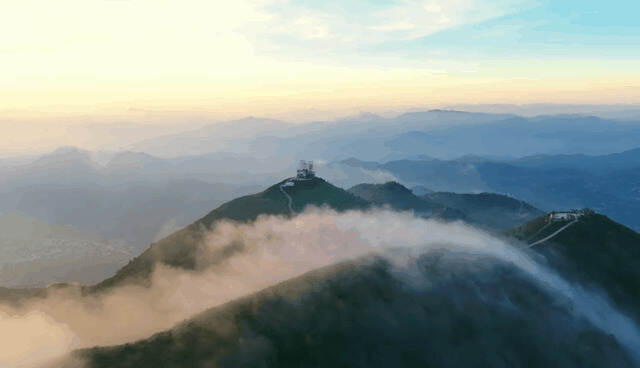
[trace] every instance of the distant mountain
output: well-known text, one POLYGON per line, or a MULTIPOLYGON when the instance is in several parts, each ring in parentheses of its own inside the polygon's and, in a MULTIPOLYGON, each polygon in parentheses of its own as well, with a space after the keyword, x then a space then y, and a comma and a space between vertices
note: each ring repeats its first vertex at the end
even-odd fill
POLYGON ((524 118, 506 114, 488 114, 453 111, 433 110, 402 115, 394 118, 367 124, 355 124, 337 129, 327 129, 307 135, 303 134, 280 141, 286 152, 307 152, 314 157, 330 160, 338 160, 352 156, 365 160, 387 161, 410 158, 422 155, 450 159, 466 155, 474 155, 488 157, 517 157, 539 154, 607 154, 635 148, 640 138, 640 125, 588 116, 572 115, 555 115, 524 118))
POLYGON ((607 154, 637 147, 637 140, 640 136, 640 125, 620 122, 590 116, 572 115, 555 115, 528 118, 514 117, 488 123, 457 126, 434 130, 426 130, 407 131, 387 141, 385 145, 394 151, 408 155, 425 154, 437 157, 451 158, 467 154, 486 156, 518 157, 543 153, 556 154, 580 153, 587 154, 607 154))
POLYGON ((332 166, 341 167, 347 176, 353 171, 365 169, 380 172, 379 176, 393 177, 397 181, 408 187, 422 186, 432 191, 481 192, 489 190, 488 186, 484 183, 476 169, 476 164, 456 161, 447 161, 435 159, 417 160, 399 160, 382 163, 370 161, 366 162, 351 158, 339 162, 331 163, 332 166))
POLYGON ((479 192, 491 190, 482 179, 475 163, 455 161, 446 161, 434 159, 429 160, 409 160, 391 161, 380 165, 378 169, 390 172, 404 183, 408 185, 419 185, 423 184, 430 189, 438 191, 452 191, 479 192))
POLYGON ((355 158, 350 158, 342 161, 341 163, 348 166, 355 167, 359 167, 372 170, 378 169, 380 165, 376 162, 372 161, 365 161, 359 160, 355 158))
POLYGON ((458 192, 491 192, 504 194, 524 200, 536 207, 548 211, 564 208, 576 208, 591 207, 636 230, 640 229, 640 148, 623 152, 599 156, 579 155, 540 155, 511 160, 484 159, 464 157, 454 160, 400 160, 383 163, 365 162, 353 159, 337 163, 346 174, 353 168, 360 171, 365 165, 368 171, 378 170, 380 176, 387 175, 406 186, 423 186, 435 191, 458 192))
POLYGON ((640 270, 637 266, 640 262, 640 234, 604 216, 591 211, 587 211, 578 218, 553 219, 551 214, 542 216, 506 232, 527 244, 533 244, 530 249, 545 256, 553 268, 558 270, 569 279, 598 289, 607 294, 618 305, 640 322, 640 270))
POLYGON ((446 220, 461 220, 492 229, 505 229, 518 225, 542 215, 543 212, 522 201, 502 195, 491 193, 469 194, 460 194, 445 192, 435 192, 420 196, 416 196, 413 192, 400 184, 395 182, 389 182, 384 184, 360 184, 349 189, 350 192, 377 205, 387 205, 396 210, 411 210, 420 215, 431 215, 446 220))
POLYGON ((610 154, 598 156, 591 156, 582 154, 566 155, 544 155, 528 156, 513 161, 514 164, 523 167, 553 169, 560 169, 569 167, 594 173, 601 173, 613 171, 637 168, 640 164, 640 148, 610 154))
POLYGON ((0 168, 0 183, 5 189, 30 183, 45 182, 55 184, 63 184, 71 182, 91 183, 99 172, 100 166, 91 159, 90 152, 73 147, 62 147, 48 154, 41 156, 30 162, 0 168))
POLYGON ((106 171, 111 172, 117 172, 122 171, 128 173, 129 170, 136 170, 154 168, 158 169, 161 168, 165 168, 169 166, 168 162, 162 159, 140 152, 125 151, 115 154, 109 161, 105 167, 106 171))
POLYGON ((507 196, 493 193, 465 194, 452 193, 448 192, 436 192, 421 196, 424 198, 443 207, 454 209, 465 214, 466 218, 472 223, 484 226, 493 229, 506 229, 518 225, 535 218, 543 214, 543 212, 527 203, 507 196))
POLYGON ((78 183, 98 185, 117 185, 123 183, 148 180, 165 181, 172 179, 194 179, 212 182, 235 183, 256 182, 263 183, 272 182, 274 177, 281 177, 282 171, 290 171, 295 160, 283 158, 277 159, 253 156, 246 153, 218 152, 199 155, 188 155, 171 158, 163 158, 138 151, 98 152, 88 151, 73 147, 63 147, 52 152, 21 163, 0 167, 0 182, 6 189, 39 184, 74 185, 78 183))
POLYGON ((434 191, 430 189, 420 185, 418 185, 411 188, 411 191, 418 196, 422 196, 427 194, 434 193, 434 191))
POLYGON ((69 224, 87 231, 91 230, 106 238, 121 239, 135 246, 139 249, 149 243, 174 231, 198 218, 212 208, 230 199, 254 190, 254 186, 241 187, 234 185, 215 183, 209 183, 197 180, 178 180, 160 181, 150 180, 141 182, 124 183, 119 185, 102 185, 77 183, 66 185, 36 184, 0 194, 0 210, 36 218, 42 221, 57 224, 69 224))
POLYGON ((174 157, 192 155, 199 155, 216 152, 246 152, 246 147, 256 137, 260 135, 269 135, 273 133, 284 132, 291 128, 293 124, 271 119, 249 117, 242 119, 211 124, 201 128, 180 133, 148 139, 132 145, 130 149, 164 157, 174 157))
MULTIPOLYGON (((289 179, 276 184, 259 193, 238 198, 223 204, 192 224, 180 230, 153 244, 145 251, 116 273, 114 277, 110 278, 95 286, 98 290, 118 284, 126 280, 139 279, 144 283, 157 262, 176 267, 187 269, 194 269, 207 266, 212 262, 220 261, 216 259, 209 260, 209 264, 196 262, 197 251, 204 236, 215 222, 222 220, 229 220, 243 222, 253 221, 260 215, 291 215, 288 198, 291 197, 291 209, 296 212, 302 211, 308 206, 327 206, 338 211, 367 208, 370 204, 366 201, 317 177, 312 179, 296 181, 294 185, 283 186, 289 179)), ((229 252, 235 251, 231 248, 220 252, 222 258, 229 252)))
MULTIPOLYGON (((597 164, 593 163, 594 171, 569 165, 546 167, 531 167, 512 162, 504 163, 492 162, 480 164, 477 168, 483 180, 494 192, 507 193, 527 201, 544 210, 553 210, 565 208, 578 208, 589 207, 635 229, 640 229, 640 218, 637 214, 640 209, 640 161, 634 169, 598 171, 597 164)), ((585 158, 581 166, 589 163, 591 159, 585 158)))
POLYGON ((431 110, 403 114, 392 118, 364 115, 333 121, 302 124, 292 124, 270 119, 250 118, 215 124, 199 129, 152 139, 133 145, 130 149, 164 157, 171 157, 226 152, 249 154, 254 157, 276 157, 282 159, 310 158, 318 160, 336 161, 355 156, 363 160, 388 161, 426 156, 450 159, 464 155, 478 155, 486 157, 517 157, 540 154, 607 154, 637 147, 637 143, 640 139, 640 125, 586 115, 553 115, 529 117, 522 117, 511 114, 482 113, 447 110, 431 110))
POLYGON ((398 211, 413 211, 416 215, 444 221, 461 221, 472 222, 465 213, 456 209, 434 202, 426 198, 419 197, 414 194, 407 188, 396 182, 388 182, 384 184, 359 184, 349 189, 350 192, 368 201, 377 206, 383 207, 386 206, 398 211))
MULTIPOLYGON (((139 341, 117 346, 91 348, 77 351, 74 357, 81 358, 88 368, 151 367, 390 367, 395 366, 448 368, 476 366, 489 367, 634 367, 634 362, 613 336, 594 327, 576 313, 572 306, 560 301, 545 288, 544 284, 533 280, 509 263, 443 250, 420 255, 407 277, 384 259, 365 259, 320 269, 254 294, 206 311, 169 330, 139 341)), ((59 363, 58 367, 74 367, 73 363, 59 363)))
POLYGON ((217 124, 148 142, 158 149, 143 153, 143 146, 133 146, 131 152, 111 152, 106 163, 96 164, 94 153, 71 147, 63 148, 30 163, 0 167, 0 211, 21 214, 49 223, 70 224, 82 229, 91 230, 107 238, 120 238, 139 247, 195 220, 211 208, 237 196, 250 193, 283 177, 298 158, 315 159, 327 180, 345 189, 362 182, 377 183, 396 181, 408 187, 423 186, 435 191, 478 193, 483 192, 500 193, 522 199, 541 209, 590 207, 640 231, 640 220, 637 215, 640 201, 640 166, 636 165, 638 151, 609 154, 627 148, 638 148, 640 125, 591 117, 566 115, 523 118, 507 114, 491 114, 433 110, 385 118, 364 115, 338 121, 298 124, 255 118, 217 124), (165 146, 183 155, 169 159, 158 156, 165 146), (515 160, 503 159, 530 153, 536 156, 515 160), (582 156, 577 154, 607 153, 602 156, 582 156), (158 198, 167 198, 159 209, 158 198), (442 157, 459 159, 429 159, 425 157, 442 157), (193 154, 183 150, 197 148, 193 154), (336 162, 351 157, 360 159, 336 162))
MULTIPOLYGON (((357 118, 327 122, 310 123, 291 128, 287 131, 268 135, 258 136, 249 148, 254 155, 281 157, 308 157, 330 161, 334 161, 354 156, 367 160, 375 160, 388 159, 394 157, 407 157, 407 153, 390 146, 389 142, 401 133, 416 131, 431 131, 453 126, 459 126, 475 124, 488 124, 510 118, 512 115, 504 115, 473 113, 454 111, 433 110, 429 111, 408 113, 393 118, 365 119, 357 118)), ((433 152, 424 152, 424 148, 418 155, 431 154, 433 152)))
POLYGON ((0 287, 35 287, 57 282, 95 283, 111 275, 134 256, 133 248, 124 242, 105 239, 91 232, 79 230, 71 226, 50 225, 31 218, 10 214, 0 214, 0 287))
POLYGON ((640 119, 640 105, 636 104, 597 105, 591 104, 550 104, 537 103, 533 104, 464 104, 445 107, 449 109, 473 112, 498 113, 506 113, 528 116, 568 114, 574 114, 594 116, 611 119, 636 121, 640 119))
MULTIPOLYGON (((65 147, 30 162, 0 168, 0 212, 18 214, 52 224, 63 225, 72 225, 76 228, 96 233, 105 238, 120 239, 141 249, 151 242, 167 235, 200 217, 212 208, 230 199, 253 192, 260 185, 232 184, 216 181, 216 178, 232 179, 233 172, 225 169, 233 164, 244 179, 243 183, 251 182, 243 172, 257 164, 226 157, 195 157, 167 160, 137 152, 113 152, 105 164, 99 164, 93 159, 94 153, 71 147, 65 147)), ((269 175, 260 172, 256 174, 269 181, 269 175)))
POLYGON ((388 205, 395 210, 403 211, 404 210, 411 210, 419 214, 429 215, 441 206, 438 204, 430 201, 430 200, 418 197, 412 193, 409 189, 396 182, 388 182, 384 184, 362 184, 351 187, 348 191, 353 194, 370 202, 380 206, 384 205, 388 205))

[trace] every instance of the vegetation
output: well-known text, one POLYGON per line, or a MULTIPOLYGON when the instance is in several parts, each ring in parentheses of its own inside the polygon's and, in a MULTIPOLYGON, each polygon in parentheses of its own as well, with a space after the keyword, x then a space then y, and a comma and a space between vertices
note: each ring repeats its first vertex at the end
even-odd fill
MULTIPOLYGON (((253 221, 260 215, 290 215, 286 198, 281 191, 280 186, 284 181, 270 187, 264 191, 256 194, 237 198, 222 205, 192 224, 153 244, 143 253, 117 272, 115 276, 96 285, 87 290, 101 290, 118 284, 125 280, 129 280, 147 283, 148 278, 156 263, 160 262, 175 267, 187 269, 195 269, 199 266, 207 266, 196 262, 197 250, 207 232, 217 221, 226 220, 245 222, 253 221)), ((286 187, 286 191, 293 199, 293 207, 295 211, 301 211, 308 206, 327 206, 336 210, 341 211, 352 209, 362 209, 370 206, 367 202, 341 189, 334 186, 319 177, 309 180, 299 181, 293 186, 286 187)), ((229 253, 235 251, 230 244, 230 248, 211 258, 210 262, 222 261, 229 253)))
POLYGON ((445 207, 452 208, 465 214, 470 222, 494 229, 506 229, 523 223, 523 222, 531 220, 543 214, 543 212, 527 203, 508 196, 492 193, 464 194, 445 192, 428 193, 421 197, 445 207))
POLYGON ((510 265, 483 258, 468 258, 461 263, 459 255, 443 251, 420 256, 413 269, 404 276, 383 259, 370 259, 321 269, 250 296, 207 311, 170 330, 137 342, 113 347, 98 347, 77 352, 92 368, 145 367, 378 367, 403 366, 444 367, 631 367, 632 363, 613 337, 597 330, 560 303, 554 302, 541 286, 510 265))
MULTIPOLYGON (((640 270, 637 266, 640 262, 640 235, 632 230, 611 220, 606 216, 589 211, 574 224, 548 241, 538 244, 530 249, 545 256, 554 268, 571 280, 603 291, 621 308, 640 321, 640 270)), ((550 234, 568 222, 559 220, 551 224, 547 215, 506 232, 528 243, 544 237, 541 233, 550 234)))
POLYGON ((388 205, 395 210, 403 211, 408 210, 412 210, 418 213, 430 213, 441 206, 427 199, 416 196, 412 191, 400 184, 394 181, 383 184, 360 184, 353 187, 347 191, 377 205, 388 205))
POLYGON ((491 193, 469 194, 461 194, 446 192, 429 193, 418 197, 410 190, 396 182, 389 182, 384 184, 361 184, 353 187, 348 191, 358 196, 377 205, 387 205, 394 209, 403 211, 408 210, 414 211, 418 214, 428 215, 444 220, 461 220, 491 229, 505 229, 517 225, 541 215, 541 211, 525 202, 507 196, 491 193))

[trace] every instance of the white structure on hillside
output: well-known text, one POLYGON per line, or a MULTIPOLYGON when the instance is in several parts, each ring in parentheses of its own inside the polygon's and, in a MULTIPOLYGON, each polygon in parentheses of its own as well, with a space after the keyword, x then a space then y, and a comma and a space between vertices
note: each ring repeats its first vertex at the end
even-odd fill
POLYGON ((310 161, 301 160, 298 167, 297 172, 296 178, 304 180, 313 178, 315 177, 315 173, 313 167, 313 163, 314 162, 310 161))
POLYGON ((549 214, 550 221, 551 220, 559 221, 562 220, 576 220, 581 217, 585 214, 585 211, 581 210, 570 210, 572 211, 557 212, 553 212, 549 214))

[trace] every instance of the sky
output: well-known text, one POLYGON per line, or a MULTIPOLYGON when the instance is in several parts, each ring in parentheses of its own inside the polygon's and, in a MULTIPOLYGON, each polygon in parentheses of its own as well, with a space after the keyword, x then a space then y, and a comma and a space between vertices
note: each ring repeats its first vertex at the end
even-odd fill
POLYGON ((313 115, 336 116, 362 111, 385 111, 456 104, 515 103, 627 104, 640 102, 640 33, 639 1, 549 0, 296 0, 217 1, 213 0, 24 0, 0 2, 0 128, 13 135, 16 146, 60 124, 95 122, 123 117, 145 122, 149 114, 199 114, 219 119, 260 116, 308 119, 313 115))

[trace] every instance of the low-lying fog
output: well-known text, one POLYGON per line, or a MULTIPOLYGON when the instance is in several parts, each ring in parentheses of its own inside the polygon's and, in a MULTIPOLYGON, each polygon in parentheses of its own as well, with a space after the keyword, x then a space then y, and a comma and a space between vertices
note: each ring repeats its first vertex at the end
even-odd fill
MULTIPOLYGON (((68 290, 50 291, 46 298, 29 301, 19 308, 0 303, 0 367, 32 367, 51 361, 75 349, 99 345, 111 345, 134 341, 171 327, 180 321, 206 309, 254 292, 317 268, 356 258, 373 252, 388 258, 397 269, 400 278, 410 283, 411 275, 407 266, 412 257, 436 250, 458 250, 512 264, 529 275, 551 293, 573 304, 575 313, 587 319, 595 326, 615 336, 622 345, 631 349, 640 345, 640 335, 637 327, 630 319, 618 312, 600 295, 569 284, 511 245, 487 233, 460 223, 444 223, 415 217, 411 214, 386 211, 338 213, 323 209, 311 209, 291 219, 275 216, 260 217, 254 224, 220 223, 211 230, 199 258, 205 261, 209 253, 233 243, 238 251, 229 255, 226 261, 198 273, 165 267, 156 267, 150 288, 133 285, 121 286, 99 295, 83 296, 68 290), (402 252, 388 252, 392 248, 409 249, 402 252)), ((474 262, 473 257, 464 256, 464 262, 474 262)))

